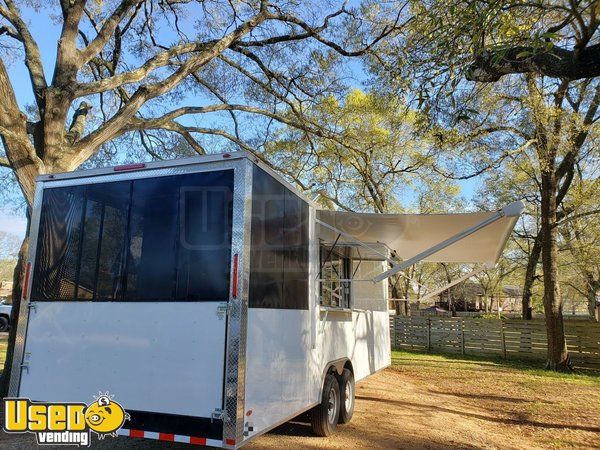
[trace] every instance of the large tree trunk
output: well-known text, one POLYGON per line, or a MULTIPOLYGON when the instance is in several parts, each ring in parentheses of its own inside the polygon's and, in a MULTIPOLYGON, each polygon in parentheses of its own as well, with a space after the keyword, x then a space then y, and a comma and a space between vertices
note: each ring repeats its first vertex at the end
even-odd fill
POLYGON ((526 272, 524 281, 522 299, 522 316, 523 320, 532 320, 532 304, 531 306, 532 289, 535 278, 537 265, 540 257, 542 246, 542 236, 540 231, 534 240, 534 244, 528 257, 526 272))
POLYGON ((27 235, 23 241, 19 252, 17 264, 14 271, 13 278, 12 307, 11 317, 10 321, 11 325, 7 351, 2 377, 0 381, 0 397, 4 398, 8 393, 14 350, 19 315, 20 311, 24 277, 29 245, 29 238, 27 235))
POLYGON ((556 205, 556 197, 557 181, 553 168, 545 168, 542 172, 542 185, 541 214, 542 224, 541 228, 542 240, 542 260, 544 275, 544 305, 548 347, 546 368, 551 370, 564 371, 570 370, 570 362, 565 339, 562 311, 562 302, 558 277, 557 259, 558 255, 556 217, 557 210, 556 205))
MULTIPOLYGON (((404 290, 406 302, 403 302, 404 306, 404 314, 406 317, 410 316, 410 302, 409 298, 410 286, 410 281, 407 277, 404 280, 404 290)), ((412 279, 413 273, 412 275, 409 270, 409 273, 412 279)))
MULTIPOLYGON (((391 298, 393 299, 397 299, 401 298, 401 294, 400 294, 398 286, 399 280, 399 275, 395 275, 397 276, 390 278, 394 281, 390 283, 391 293, 391 298)), ((401 315, 402 313, 402 309, 401 305, 399 301, 394 301, 393 304, 394 310, 395 308, 396 315, 401 315)))

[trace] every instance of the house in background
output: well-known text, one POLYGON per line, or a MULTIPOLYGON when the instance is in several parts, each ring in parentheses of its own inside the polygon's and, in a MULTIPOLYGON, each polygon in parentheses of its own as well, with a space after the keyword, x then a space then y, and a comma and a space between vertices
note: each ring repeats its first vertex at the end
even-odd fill
POLYGON ((510 285, 503 286, 499 294, 486 295, 480 284, 476 282, 467 281, 453 286, 437 295, 434 299, 424 302, 413 298, 408 301, 404 299, 392 299, 390 303, 390 310, 394 309, 396 314, 417 316, 466 315, 486 313, 496 313, 509 314, 513 316, 520 316, 522 307, 522 290, 520 286, 510 285), (393 302, 402 302, 400 309, 393 302))
POLYGON ((480 312, 485 310, 485 303, 482 301, 484 292, 481 286, 477 283, 467 281, 454 286, 439 294, 435 302, 435 306, 441 309, 452 312, 460 311, 467 312, 480 312))

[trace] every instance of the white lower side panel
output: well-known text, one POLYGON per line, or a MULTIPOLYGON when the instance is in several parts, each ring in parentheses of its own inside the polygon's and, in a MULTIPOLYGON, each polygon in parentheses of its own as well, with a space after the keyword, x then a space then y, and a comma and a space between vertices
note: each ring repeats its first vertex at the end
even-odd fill
POLYGON ((214 411, 222 406, 225 339, 225 318, 216 314, 219 302, 37 302, 30 313, 26 344, 25 360, 29 360, 29 371, 23 369, 19 395, 34 400, 88 402, 100 391, 109 391, 125 409, 169 413, 209 418, 214 411))
POLYGON ((350 359, 355 370, 355 378, 359 380, 390 364, 389 317, 387 312, 358 311, 329 312, 326 316, 321 313, 315 350, 311 348, 311 315, 310 311, 264 309, 250 308, 248 315, 247 355, 245 384, 246 388, 245 404, 246 420, 253 428, 249 438, 320 401, 322 378, 329 362, 344 358, 350 359))
POLYGON ((388 312, 372 311, 359 311, 346 312, 329 311, 326 317, 321 312, 321 321, 319 325, 323 331, 318 337, 317 344, 322 350, 322 369, 328 362, 348 357, 352 362, 356 382, 357 381, 389 365, 391 361, 389 326, 389 317, 388 312))
POLYGON ((311 356, 310 341, 310 311, 250 308, 248 313, 246 374, 245 383, 246 388, 245 405, 246 415, 252 410, 251 416, 246 416, 246 420, 252 424, 253 430, 249 437, 261 431, 304 407, 308 404, 314 381, 310 375, 312 364, 308 363, 311 356))

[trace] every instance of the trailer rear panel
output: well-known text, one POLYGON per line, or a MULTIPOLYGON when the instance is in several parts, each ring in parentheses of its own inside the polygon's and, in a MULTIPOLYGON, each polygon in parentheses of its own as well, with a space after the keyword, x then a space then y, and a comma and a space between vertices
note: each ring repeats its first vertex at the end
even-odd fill
POLYGON ((223 423, 218 414, 224 407, 224 378, 226 353, 227 309, 231 289, 234 170, 214 170, 148 178, 140 177, 102 182, 94 178, 51 183, 43 190, 30 296, 31 303, 18 395, 44 401, 81 401, 90 398, 100 390, 113 393, 133 416, 127 427, 157 431, 220 440, 223 435, 223 423))

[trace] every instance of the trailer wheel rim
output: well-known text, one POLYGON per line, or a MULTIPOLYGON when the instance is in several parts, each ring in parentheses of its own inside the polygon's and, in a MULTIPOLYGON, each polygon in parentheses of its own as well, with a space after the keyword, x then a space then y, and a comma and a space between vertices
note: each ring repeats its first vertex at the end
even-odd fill
POLYGON ((338 408, 338 398, 334 389, 335 388, 331 388, 329 392, 328 401, 328 412, 327 410, 328 418, 328 422, 333 425, 336 421, 336 415, 338 408))
POLYGON ((345 410, 347 411, 351 411, 353 403, 353 389, 352 384, 348 382, 345 387, 345 410))

